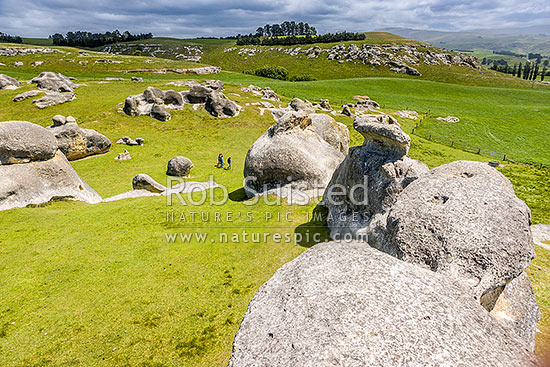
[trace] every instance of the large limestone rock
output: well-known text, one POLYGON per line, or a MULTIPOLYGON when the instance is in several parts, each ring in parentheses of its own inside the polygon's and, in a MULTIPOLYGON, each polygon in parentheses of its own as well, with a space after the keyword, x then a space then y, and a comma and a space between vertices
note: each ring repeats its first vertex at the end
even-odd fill
POLYGON ((435 168, 407 186, 401 193, 393 205, 387 219, 387 235, 381 249, 401 259, 450 276, 472 289, 474 296, 478 298, 521 275, 534 257, 534 249, 530 229, 530 211, 526 204, 516 197, 511 182, 498 171, 482 162, 458 161, 435 168))
POLYGON ((34 97, 44 92, 40 91, 41 90, 32 90, 30 91, 24 92, 15 96, 13 99, 13 102, 20 102, 26 100, 26 99, 34 97))
POLYGON ((97 203, 101 201, 101 197, 80 178, 61 151, 57 150, 57 142, 54 136, 46 129, 28 122, 0 122, 0 189, 0 210, 4 210, 45 203, 55 198, 64 198, 85 201, 89 203, 97 203))
POLYGON ((126 100, 123 110, 125 113, 131 116, 135 116, 148 115, 161 121, 167 121, 171 119, 171 114, 166 110, 171 109, 182 109, 185 102, 181 94, 172 90, 165 91, 152 87, 148 87, 142 94, 129 96, 126 100))
POLYGON ((63 121, 56 115, 54 120, 54 125, 48 128, 57 140, 58 145, 60 150, 64 153, 68 160, 77 160, 88 156, 105 153, 111 148, 111 142, 108 138, 94 130, 88 129, 80 128, 76 122, 70 122, 56 126, 55 124, 59 124, 63 121))
POLYGON ((4 74, 0 74, 0 90, 7 89, 16 89, 20 87, 20 84, 16 79, 4 74))
POLYGON ((537 330, 537 325, 540 319, 541 314, 529 278, 524 271, 520 276, 514 279, 504 286, 495 290, 494 301, 487 304, 481 304, 489 309, 492 315, 503 324, 513 329, 520 338, 524 340, 532 351, 535 347, 535 338, 537 330))
POLYGON ((27 163, 34 161, 43 161, 52 159, 55 155, 58 149, 58 145, 54 136, 46 129, 38 125, 23 121, 9 121, 5 122, 0 122, 0 165, 27 163))
POLYGON ((55 92, 73 92, 76 86, 69 78, 64 75, 59 73, 49 72, 42 72, 36 77, 31 80, 31 82, 37 84, 38 88, 45 89, 55 92))
POLYGON ((327 188, 323 202, 329 211, 327 223, 331 230, 331 236, 335 239, 339 239, 349 236, 369 241, 372 246, 376 246, 385 231, 385 219, 390 208, 404 188, 419 177, 428 172, 427 166, 420 162, 409 158, 407 155, 410 144, 410 138, 403 131, 398 123, 393 117, 386 115, 363 115, 355 119, 353 127, 365 137, 363 145, 350 148, 349 153, 336 170, 327 188))
POLYGON ((212 115, 216 117, 229 117, 236 116, 239 111, 239 106, 234 102, 228 99, 223 93, 216 91, 211 91, 208 95, 205 104, 205 109, 212 115))
POLYGON ((322 188, 327 184, 336 168, 344 158, 349 144, 349 133, 346 127, 328 116, 315 114, 308 115, 296 112, 289 112, 284 115, 257 140, 248 151, 245 162, 244 172, 245 178, 249 179, 245 188, 249 196, 291 183, 303 189, 311 189, 322 188))
POLYGON ((260 288, 252 300, 235 338, 229 367, 268 366, 272 367, 305 366, 387 367, 418 366, 428 367, 457 366, 525 367, 538 365, 538 361, 511 329, 499 323, 474 299, 450 278, 401 261, 361 243, 347 243, 329 242, 315 246, 278 270, 272 278, 260 288))
POLYGON ((169 161, 167 166, 167 170, 166 174, 169 176, 185 177, 189 176, 191 170, 194 166, 192 162, 189 158, 182 156, 176 156, 169 161))

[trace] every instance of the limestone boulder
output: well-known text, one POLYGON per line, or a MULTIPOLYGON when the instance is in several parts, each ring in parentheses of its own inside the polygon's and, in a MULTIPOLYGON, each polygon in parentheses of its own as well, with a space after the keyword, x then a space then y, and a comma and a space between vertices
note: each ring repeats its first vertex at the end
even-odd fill
POLYGON ((105 153, 110 150, 111 142, 108 138, 94 130, 88 129, 80 128, 76 122, 70 122, 59 126, 51 126, 48 129, 56 138, 60 150, 64 153, 68 160, 77 160, 88 156, 105 153))
POLYGON ((76 97, 75 93, 69 92, 62 93, 56 92, 47 92, 47 94, 39 99, 33 100, 33 104, 37 107, 41 109, 73 101, 76 97))
POLYGON ((246 190, 249 196, 280 186, 291 184, 300 186, 304 189, 312 189, 323 188, 328 182, 334 171, 344 158, 349 142, 349 133, 346 127, 329 117, 310 116, 297 112, 289 112, 284 115, 257 140, 248 151, 245 162, 244 175, 248 178, 246 190))
POLYGON ((132 183, 134 190, 146 190, 150 192, 157 193, 161 193, 166 191, 166 187, 157 182, 148 175, 146 174, 138 174, 133 178, 132 183))
POLYGON ((355 119, 353 126, 364 138, 363 145, 350 148, 347 156, 335 171, 327 188, 323 201, 328 210, 327 224, 331 230, 331 236, 335 239, 341 239, 347 236, 367 241, 374 247, 378 247, 384 236, 388 211, 397 199, 398 195, 412 182, 428 172, 428 167, 421 162, 411 159, 407 155, 410 144, 410 137, 404 133, 399 124, 393 117, 386 115, 363 115, 355 119))
POLYGON ((166 175, 170 176, 185 177, 189 176, 191 170, 194 166, 192 162, 189 158, 182 156, 178 156, 173 158, 168 162, 166 175))
POLYGON ((58 149, 58 144, 54 136, 46 129, 38 125, 23 121, 9 121, 5 122, 0 122, 0 165, 27 163, 35 161, 44 161, 53 159, 58 149))
POLYGON ((233 343, 233 349, 228 367, 268 366, 273 367, 303 366, 390 367, 413 366, 433 367, 450 366, 474 366, 517 367, 538 366, 540 362, 512 330, 491 317, 487 311, 458 284, 448 277, 399 260, 359 242, 328 242, 313 247, 277 271, 274 276, 259 289, 250 303, 233 343))
POLYGON ((14 78, 4 74, 0 74, 0 90, 7 89, 16 89, 20 87, 20 83, 14 78))
POLYGON ((31 90, 17 95, 13 98, 13 102, 20 102, 27 99, 37 96, 39 94, 43 93, 42 91, 36 90, 31 90))
POLYGON ((456 279, 472 290, 473 295, 478 298, 520 276, 534 257, 534 249, 530 228, 530 211, 526 204, 517 197, 509 180, 495 169, 482 162, 458 161, 437 167, 408 185, 399 195, 392 207, 387 219, 387 235, 381 247, 385 251, 405 261, 419 265, 436 272, 445 274, 456 279))
POLYGON ((76 86, 71 79, 60 73, 48 72, 42 72, 36 77, 31 80, 31 82, 37 84, 38 88, 49 90, 55 92, 73 92, 76 86))
POLYGON ((236 115, 239 111, 239 106, 235 102, 228 99, 223 93, 215 91, 211 91, 208 95, 205 104, 205 109, 212 115, 216 117, 232 117, 236 115))

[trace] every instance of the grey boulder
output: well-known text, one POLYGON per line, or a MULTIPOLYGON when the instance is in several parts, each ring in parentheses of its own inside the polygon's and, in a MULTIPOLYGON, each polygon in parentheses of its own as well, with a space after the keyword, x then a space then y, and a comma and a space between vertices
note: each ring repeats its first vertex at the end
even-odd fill
POLYGON ((262 89, 262 99, 266 99, 276 101, 280 101, 280 99, 276 93, 270 88, 268 87, 266 87, 262 89))
POLYGON ((42 72, 36 77, 31 80, 31 82, 37 84, 38 88, 45 89, 55 92, 73 92, 76 86, 70 79, 62 74, 58 73, 50 72, 42 72))
POLYGON ((123 110, 127 115, 134 116, 148 115, 161 121, 167 121, 171 119, 171 116, 167 109, 179 109, 183 108, 185 102, 182 94, 171 90, 164 91, 154 87, 148 87, 142 94, 129 96, 125 101, 123 110))
POLYGON ((250 148, 245 159, 244 175, 248 180, 245 189, 249 196, 292 183, 304 189, 319 189, 325 187, 336 168, 344 158, 349 144, 349 133, 346 127, 328 116, 313 114, 309 116, 299 112, 289 112, 284 115, 259 138, 250 148))
POLYGON ((407 155, 410 144, 410 138, 403 131, 395 119, 387 115, 363 115, 355 119, 353 126, 364 138, 363 145, 350 148, 347 156, 335 171, 325 192, 323 203, 328 209, 327 223, 331 231, 332 239, 341 239, 348 236, 368 241, 371 246, 378 247, 383 238, 388 211, 396 200, 400 192, 408 185, 419 177, 428 172, 428 167, 421 162, 411 159, 407 155))
POLYGON ((239 106, 234 102, 228 99, 223 93, 216 91, 211 91, 208 95, 205 104, 205 109, 212 115, 216 117, 232 117, 236 115, 239 111, 239 106))
POLYGON ((361 243, 328 242, 313 247, 277 271, 274 276, 259 289, 250 303, 233 343, 233 349, 228 367, 268 366, 273 367, 304 366, 388 367, 415 366, 431 367, 452 366, 535 367, 540 363, 514 332, 491 317, 482 306, 450 278, 401 261, 361 243))
POLYGON ((387 219, 387 236, 380 249, 401 259, 453 277, 471 289, 474 296, 479 299, 488 292, 502 286, 521 275, 535 255, 530 228, 530 211, 526 204, 517 197, 509 180, 495 169, 481 162, 458 161, 437 167, 408 185, 401 193, 393 205, 387 219))
POLYGON ((133 178, 132 183, 134 190, 146 190, 150 192, 157 193, 161 193, 166 191, 166 187, 157 182, 148 175, 146 174, 138 174, 133 178))
POLYGON ((4 74, 0 74, 0 90, 7 89, 16 89, 20 87, 20 84, 16 79, 4 74))
POLYGON ((17 95, 13 98, 13 102, 19 102, 36 96, 44 92, 37 90, 31 90, 17 95))
POLYGON ((74 160, 83 158, 88 156, 105 153, 110 150, 111 142, 108 138, 94 130, 81 128, 74 122, 70 122, 63 125, 49 127, 48 129, 56 138, 60 150, 64 153, 68 160, 74 160))
POLYGON ((0 165, 27 163, 35 161, 43 161, 53 159, 58 149, 58 144, 54 136, 46 129, 38 125, 23 121, 9 121, 5 122, 0 122, 0 165))
POLYGON ((33 101, 33 103, 37 107, 41 109, 69 102, 75 99, 76 97, 75 93, 69 92, 62 93, 54 92, 48 92, 47 94, 39 99, 33 101))
POLYGON ((173 158, 168 162, 166 175, 171 176, 186 177, 190 175, 190 171, 194 166, 192 162, 189 158, 182 156, 178 156, 173 158))
POLYGON ((306 114, 310 114, 315 112, 315 110, 313 106, 310 102, 306 101, 304 101, 298 98, 294 98, 289 104, 289 107, 293 110, 298 112, 302 112, 306 114))

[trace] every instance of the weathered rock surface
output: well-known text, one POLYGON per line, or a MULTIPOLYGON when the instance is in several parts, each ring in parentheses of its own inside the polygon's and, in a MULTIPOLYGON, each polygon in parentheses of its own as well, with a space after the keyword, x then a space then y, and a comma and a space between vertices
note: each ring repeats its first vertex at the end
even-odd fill
POLYGON ((239 106, 234 102, 228 99, 223 93, 216 91, 211 91, 208 95, 205 104, 205 109, 212 115, 216 117, 231 117, 237 115, 239 111, 239 106))
POLYGON ((79 127, 76 122, 72 122, 74 118, 68 120, 64 125, 55 126, 56 123, 60 123, 61 119, 57 115, 56 117, 57 122, 54 122, 54 126, 49 127, 48 129, 56 138, 60 150, 64 153, 68 160, 74 160, 97 154, 105 153, 111 148, 111 143, 108 138, 94 130, 90 129, 84 129, 79 127))
POLYGON ((524 271, 520 276, 511 281, 502 288, 497 288, 498 298, 489 305, 484 305, 490 308, 491 315, 504 325, 514 330, 519 337, 524 340, 532 352, 535 347, 535 338, 537 330, 537 325, 540 319, 541 314, 529 278, 524 271))
POLYGON ((410 366, 436 367, 447 366, 475 366, 516 367, 537 366, 539 362, 512 330, 493 319, 482 306, 450 278, 401 261, 361 243, 347 243, 329 242, 315 246, 278 270, 272 278, 259 289, 250 304, 233 343, 233 351, 228 367, 261 366, 344 366, 348 367, 383 366, 387 367, 410 366))
POLYGON ((133 178, 132 183, 134 190, 146 190, 155 193, 161 193, 166 191, 166 187, 157 182, 148 175, 146 174, 138 174, 133 178))
POLYGON ((31 90, 17 95, 13 98, 13 102, 19 102, 36 96, 44 92, 37 90, 31 90))
POLYGON ((141 145, 140 142, 143 143, 143 139, 139 138, 135 140, 134 140, 128 136, 126 136, 121 138, 115 143, 118 144, 122 144, 126 145, 131 146, 141 145), (140 141, 139 142, 136 140, 140 139, 140 141))
POLYGON ((290 102, 289 107, 293 110, 298 112, 302 112, 306 114, 310 114, 315 112, 315 110, 313 106, 310 102, 306 101, 304 101, 298 98, 295 98, 290 102))
POLYGON ((33 101, 33 103, 37 107, 41 109, 48 107, 57 105, 72 101, 76 98, 75 93, 68 92, 64 93, 52 92, 48 92, 46 95, 39 99, 33 101))
POLYGON ((532 235, 535 245, 536 245, 550 251, 550 225, 546 224, 538 224, 531 226, 532 235), (546 242, 548 243, 543 243, 543 241, 546 242))
POLYGON ((101 197, 82 180, 74 170, 65 157, 58 149, 56 139, 47 129, 28 122, 14 121, 0 122, 0 210, 23 207, 32 204, 40 204, 45 203, 55 198, 66 198, 85 201, 91 203, 101 202, 101 197))
POLYGON ((419 177, 428 172, 427 166, 418 161, 410 159, 407 155, 410 144, 410 138, 402 130, 399 124, 393 117, 386 115, 363 115, 355 119, 353 127, 364 136, 364 145, 350 148, 349 153, 334 173, 325 193, 323 201, 329 212, 327 222, 333 238, 338 239, 350 235, 355 238, 366 240, 373 246, 377 246, 385 232, 385 223, 388 211, 396 200, 398 195, 408 185, 419 177), (345 191, 339 190, 340 186, 344 187, 345 191))
POLYGON ((270 88, 268 87, 266 87, 262 89, 262 99, 266 99, 276 101, 280 101, 280 99, 276 93, 270 88))
POLYGON ((36 77, 31 80, 31 82, 37 84, 38 88, 45 89, 55 92, 73 92, 76 86, 70 79, 62 74, 58 73, 50 72, 42 72, 36 77))
POLYGON ((126 100, 123 111, 130 116, 150 115, 152 117, 162 121, 167 121, 171 119, 171 116, 167 109, 182 109, 185 103, 184 98, 181 93, 171 90, 164 91, 153 87, 148 87, 142 94, 129 96, 126 100))
POLYGON ((7 89, 16 89, 20 87, 20 84, 16 79, 4 74, 0 74, 0 90, 7 89))
POLYGON ((166 175, 170 176, 185 177, 189 176, 191 170, 194 166, 192 162, 189 158, 182 156, 178 156, 173 158, 168 162, 166 175))
POLYGON ((246 189, 249 196, 274 188, 291 183, 305 189, 323 188, 328 182, 334 170, 343 159, 349 144, 349 132, 345 126, 324 115, 313 114, 309 116, 298 112, 288 112, 283 116, 272 126, 252 145, 247 154, 245 162, 244 175, 249 178, 256 178, 248 182, 246 189))
POLYGON ((522 273, 534 257, 534 250, 530 229, 530 211, 526 204, 516 197, 511 182, 495 169, 482 162, 459 161, 437 167, 408 185, 399 195, 392 207, 387 220, 387 236, 379 248, 401 259, 453 277, 472 289, 474 296, 478 298, 490 291, 502 286, 522 273))
POLYGON ((46 129, 38 125, 23 121, 9 121, 5 122, 0 122, 0 165, 27 163, 35 161, 44 161, 53 159, 58 149, 58 145, 54 136, 46 129))
POLYGON ((341 113, 346 116, 351 117, 353 116, 353 114, 349 106, 345 105, 344 105, 341 113))

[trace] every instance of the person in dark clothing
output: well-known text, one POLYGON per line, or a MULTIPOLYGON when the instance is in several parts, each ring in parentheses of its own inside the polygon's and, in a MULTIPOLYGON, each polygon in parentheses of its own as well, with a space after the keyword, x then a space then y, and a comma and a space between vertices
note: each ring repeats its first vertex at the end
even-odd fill
POLYGON ((226 169, 229 170, 231 170, 232 169, 231 164, 231 157, 228 157, 227 162, 228 165, 226 169))

